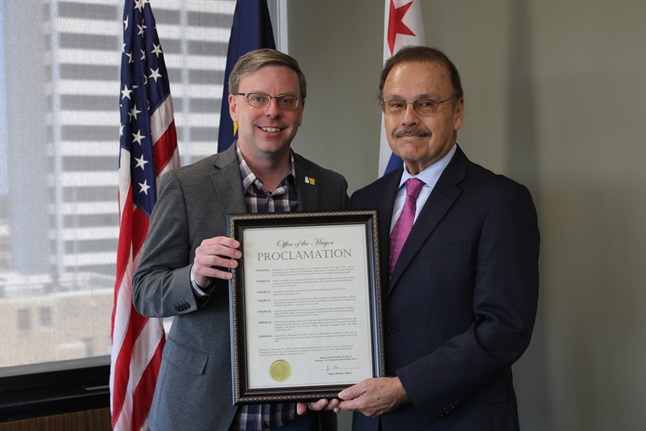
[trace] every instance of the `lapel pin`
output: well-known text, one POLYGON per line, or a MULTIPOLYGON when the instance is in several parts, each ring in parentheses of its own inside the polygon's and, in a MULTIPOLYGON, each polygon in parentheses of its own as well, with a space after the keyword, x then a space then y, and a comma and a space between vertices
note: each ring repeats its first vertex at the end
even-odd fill
POLYGON ((305 182, 306 183, 311 185, 315 185, 316 180, 313 178, 307 176, 304 178, 305 182))

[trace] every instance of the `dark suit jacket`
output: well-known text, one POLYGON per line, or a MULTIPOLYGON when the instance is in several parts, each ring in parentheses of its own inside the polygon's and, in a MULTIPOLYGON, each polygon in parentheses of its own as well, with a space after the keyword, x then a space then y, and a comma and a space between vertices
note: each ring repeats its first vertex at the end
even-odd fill
MULTIPOLYGON (((385 355, 388 376, 398 375, 412 403, 381 417, 382 431, 417 430, 518 430, 516 400, 512 384, 511 365, 522 355, 529 343, 535 318, 538 295, 538 265, 539 237, 536 212, 529 192, 525 187, 503 176, 497 175, 471 162, 459 148, 441 176, 423 208, 404 246, 389 283, 383 286, 385 355)), ((389 233, 395 196, 402 173, 399 169, 353 194, 351 200, 352 209, 379 208, 383 280, 388 280, 389 233)), ((354 413, 355 430, 377 430, 378 420, 354 413)))
MULTIPOLYGON (((138 312, 145 316, 154 317, 175 316, 163 353, 163 358, 149 419, 152 430, 190 430, 227 431, 237 410, 232 404, 232 384, 230 354, 228 282, 219 280, 208 301, 197 301, 191 288, 190 271, 196 249, 204 239, 228 234, 226 215, 247 212, 240 171, 234 144, 230 149, 189 166, 170 171, 163 176, 159 198, 152 215, 149 231, 139 265, 133 277, 133 303, 138 312)), ((320 211, 344 209, 347 205, 347 183, 342 176, 294 154, 299 211, 320 211), (305 182, 305 176, 316 179, 314 186, 305 182)))

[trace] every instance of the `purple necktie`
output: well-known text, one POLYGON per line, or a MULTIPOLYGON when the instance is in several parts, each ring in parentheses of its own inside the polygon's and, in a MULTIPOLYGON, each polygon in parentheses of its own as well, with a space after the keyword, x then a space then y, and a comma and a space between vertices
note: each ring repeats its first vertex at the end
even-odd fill
POLYGON ((411 178, 406 181, 406 200, 401 213, 391 232, 390 243, 389 275, 392 276, 396 263, 405 242, 412 228, 415 217, 416 207, 416 201, 424 182, 416 178, 411 178))

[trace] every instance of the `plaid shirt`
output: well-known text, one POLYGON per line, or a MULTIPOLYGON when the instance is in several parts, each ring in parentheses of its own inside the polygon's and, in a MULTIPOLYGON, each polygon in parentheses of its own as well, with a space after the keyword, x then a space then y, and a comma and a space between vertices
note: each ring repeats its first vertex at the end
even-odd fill
MULTIPOLYGON (((296 211, 298 204, 298 200, 295 179, 295 170, 293 156, 292 154, 290 164, 290 172, 273 192, 269 192, 264 189, 262 180, 255 176, 246 163, 236 142, 236 149, 240 167, 247 209, 249 213, 283 212, 296 211)), ((295 403, 290 403, 280 404, 245 405, 239 408, 231 427, 230 431, 250 430, 259 431, 277 428, 296 418, 295 403)))
POLYGON ((298 205, 298 200, 295 179, 295 171, 293 155, 291 155, 290 166, 290 172, 272 193, 265 190, 262 180, 255 176, 244 159, 238 145, 236 149, 240 167, 247 209, 248 213, 286 212, 295 211, 298 205))

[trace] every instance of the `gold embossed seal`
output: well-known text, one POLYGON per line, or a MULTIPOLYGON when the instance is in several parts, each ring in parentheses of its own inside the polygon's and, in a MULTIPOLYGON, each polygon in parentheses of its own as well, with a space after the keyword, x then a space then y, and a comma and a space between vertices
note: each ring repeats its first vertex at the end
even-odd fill
POLYGON ((276 381, 281 382, 286 381, 291 375, 292 370, 290 365, 287 361, 280 359, 282 360, 277 360, 272 363, 269 368, 269 372, 271 377, 276 381))

